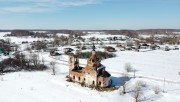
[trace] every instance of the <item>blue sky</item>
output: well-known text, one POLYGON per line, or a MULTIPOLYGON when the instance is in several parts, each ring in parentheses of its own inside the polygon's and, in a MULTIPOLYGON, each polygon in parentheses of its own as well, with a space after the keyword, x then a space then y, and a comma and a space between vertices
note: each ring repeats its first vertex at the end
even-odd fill
POLYGON ((180 0, 0 0, 0 29, 81 29, 139 29, 148 29, 169 28, 180 29, 180 0))

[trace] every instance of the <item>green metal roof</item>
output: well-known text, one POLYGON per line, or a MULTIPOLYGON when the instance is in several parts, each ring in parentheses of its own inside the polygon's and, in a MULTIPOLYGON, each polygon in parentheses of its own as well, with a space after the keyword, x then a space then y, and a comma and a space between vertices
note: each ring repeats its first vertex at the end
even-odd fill
POLYGON ((0 48, 0 54, 5 52, 6 51, 2 48, 0 48))

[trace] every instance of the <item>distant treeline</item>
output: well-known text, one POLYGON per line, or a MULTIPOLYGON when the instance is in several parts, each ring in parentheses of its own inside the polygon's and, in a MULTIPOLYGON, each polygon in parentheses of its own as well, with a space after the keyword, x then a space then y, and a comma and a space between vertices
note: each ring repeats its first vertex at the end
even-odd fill
POLYGON ((42 37, 47 37, 46 33, 47 34, 54 34, 61 33, 73 35, 83 35, 88 33, 86 32, 104 32, 110 34, 118 34, 116 35, 121 34, 126 35, 130 37, 135 37, 139 35, 137 34, 172 34, 172 32, 180 32, 180 29, 149 29, 133 30, 42 30, 38 29, 40 30, 0 30, 0 32, 10 32, 12 33, 8 35, 11 36, 27 36, 42 37), (35 31, 45 31, 43 32, 33 32, 35 31))
POLYGON ((104 30, 105 33, 112 34, 118 34, 116 35, 120 34, 125 35, 131 37, 137 37, 138 35, 138 33, 136 31, 132 30, 104 30))
POLYGON ((78 31, 66 30, 8 30, 10 31, 4 30, 0 30, 0 32, 10 32, 12 33, 5 35, 8 36, 25 36, 40 37, 47 37, 54 36, 58 33, 68 34, 73 35, 83 35, 83 32, 82 31, 78 31), (53 34, 51 35, 48 34, 53 34))
POLYGON ((50 37, 46 34, 48 33, 35 32, 26 30, 12 30, 10 34, 6 34, 6 36, 17 36, 21 37, 22 36, 26 36, 39 37, 50 37))
POLYGON ((172 34, 172 32, 180 32, 180 29, 144 29, 140 30, 136 30, 137 33, 142 34, 140 33, 154 34, 172 34))

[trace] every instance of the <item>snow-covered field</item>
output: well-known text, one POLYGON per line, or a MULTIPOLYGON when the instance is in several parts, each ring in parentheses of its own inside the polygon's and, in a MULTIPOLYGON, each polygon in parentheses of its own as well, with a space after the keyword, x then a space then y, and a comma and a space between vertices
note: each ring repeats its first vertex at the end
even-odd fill
MULTIPOLYGON (((141 98, 140 102, 180 102, 180 75, 177 73, 180 72, 180 50, 174 50, 168 51, 157 50, 153 51, 142 52, 126 51, 117 51, 116 53, 117 57, 112 58, 104 60, 102 60, 102 64, 106 66, 106 68, 112 75, 113 84, 121 87, 117 90, 109 92, 99 92, 86 87, 81 87, 80 84, 67 82, 65 77, 68 73, 68 66, 63 64, 68 64, 57 59, 66 60, 67 62, 68 56, 64 55, 56 59, 49 56, 49 53, 45 52, 41 52, 40 56, 44 57, 48 66, 50 61, 54 60, 57 62, 56 67, 56 75, 51 75, 52 73, 51 68, 45 71, 39 72, 40 71, 32 72, 23 72, 7 73, 3 75, 0 75, 0 102, 73 102, 101 102, 99 101, 108 102, 134 102, 134 98, 132 96, 132 92, 130 92, 124 95, 120 95, 121 90, 122 90, 121 86, 119 82, 122 76, 122 73, 126 73, 124 69, 125 63, 130 63, 136 71, 136 79, 132 78, 129 81, 128 91, 131 91, 136 81, 141 80, 145 82, 146 86, 143 92, 144 95, 141 98), (160 89, 166 91, 158 94, 154 94, 153 89, 154 85, 160 87, 160 89), (165 83, 163 82, 165 78, 165 83)), ((18 38, 10 37, 12 42, 33 41, 39 39, 29 38, 18 38)), ((80 64, 86 64, 86 59, 80 59, 80 64)), ((2 36, 6 33, 0 33, 0 39, 7 39, 2 36)), ((133 77, 133 71, 127 74, 133 77)), ((2 59, 5 56, 0 56, 2 59)))
POLYGON ((92 33, 88 34, 84 36, 81 37, 86 38, 93 38, 91 37, 99 38, 103 38, 114 37, 118 37, 125 38, 127 36, 121 35, 115 35, 107 34, 101 33, 103 34, 96 33, 90 34, 92 33))
POLYGON ((109 59, 103 61, 102 63, 107 66, 108 69, 114 71, 123 71, 125 63, 131 63, 131 64, 137 71, 136 73, 140 75, 144 75, 164 79, 164 78, 168 80, 178 81, 180 84, 180 75, 178 75, 178 73, 180 70, 180 51, 178 50, 173 50, 168 52, 160 50, 154 50, 156 51, 141 52, 137 52, 127 51, 117 52, 118 57, 109 59))
POLYGON ((5 39, 3 40, 10 39, 11 42, 13 43, 20 44, 24 41, 32 42, 35 41, 39 41, 37 40, 41 41, 44 40, 48 40, 49 41, 53 39, 51 39, 45 38, 47 39, 41 38, 32 38, 31 36, 21 37, 3 37, 4 35, 9 34, 11 33, 9 32, 0 32, 0 39, 5 39))

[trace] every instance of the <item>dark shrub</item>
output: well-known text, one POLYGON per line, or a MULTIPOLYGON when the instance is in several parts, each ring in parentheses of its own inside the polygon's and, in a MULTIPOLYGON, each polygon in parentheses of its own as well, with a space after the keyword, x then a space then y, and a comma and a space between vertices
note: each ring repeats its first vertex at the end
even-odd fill
POLYGON ((74 82, 73 81, 71 77, 68 77, 66 81, 70 82, 74 82))
POLYGON ((85 86, 85 82, 83 81, 84 82, 80 83, 83 88, 85 86))
POLYGON ((23 70, 30 71, 37 71, 35 70, 39 71, 46 70, 48 67, 42 64, 38 64, 37 66, 26 64, 30 62, 27 62, 27 61, 14 58, 9 58, 7 59, 6 59, 1 62, 0 63, 0 72, 10 72, 14 71, 12 72, 17 71, 23 70))
MULTIPOLYGON (((101 59, 111 58, 116 56, 116 54, 112 53, 105 52, 97 51, 96 50, 96 55, 101 59)), ((90 57, 92 53, 90 52, 79 52, 78 55, 79 58, 89 58, 90 57)))

